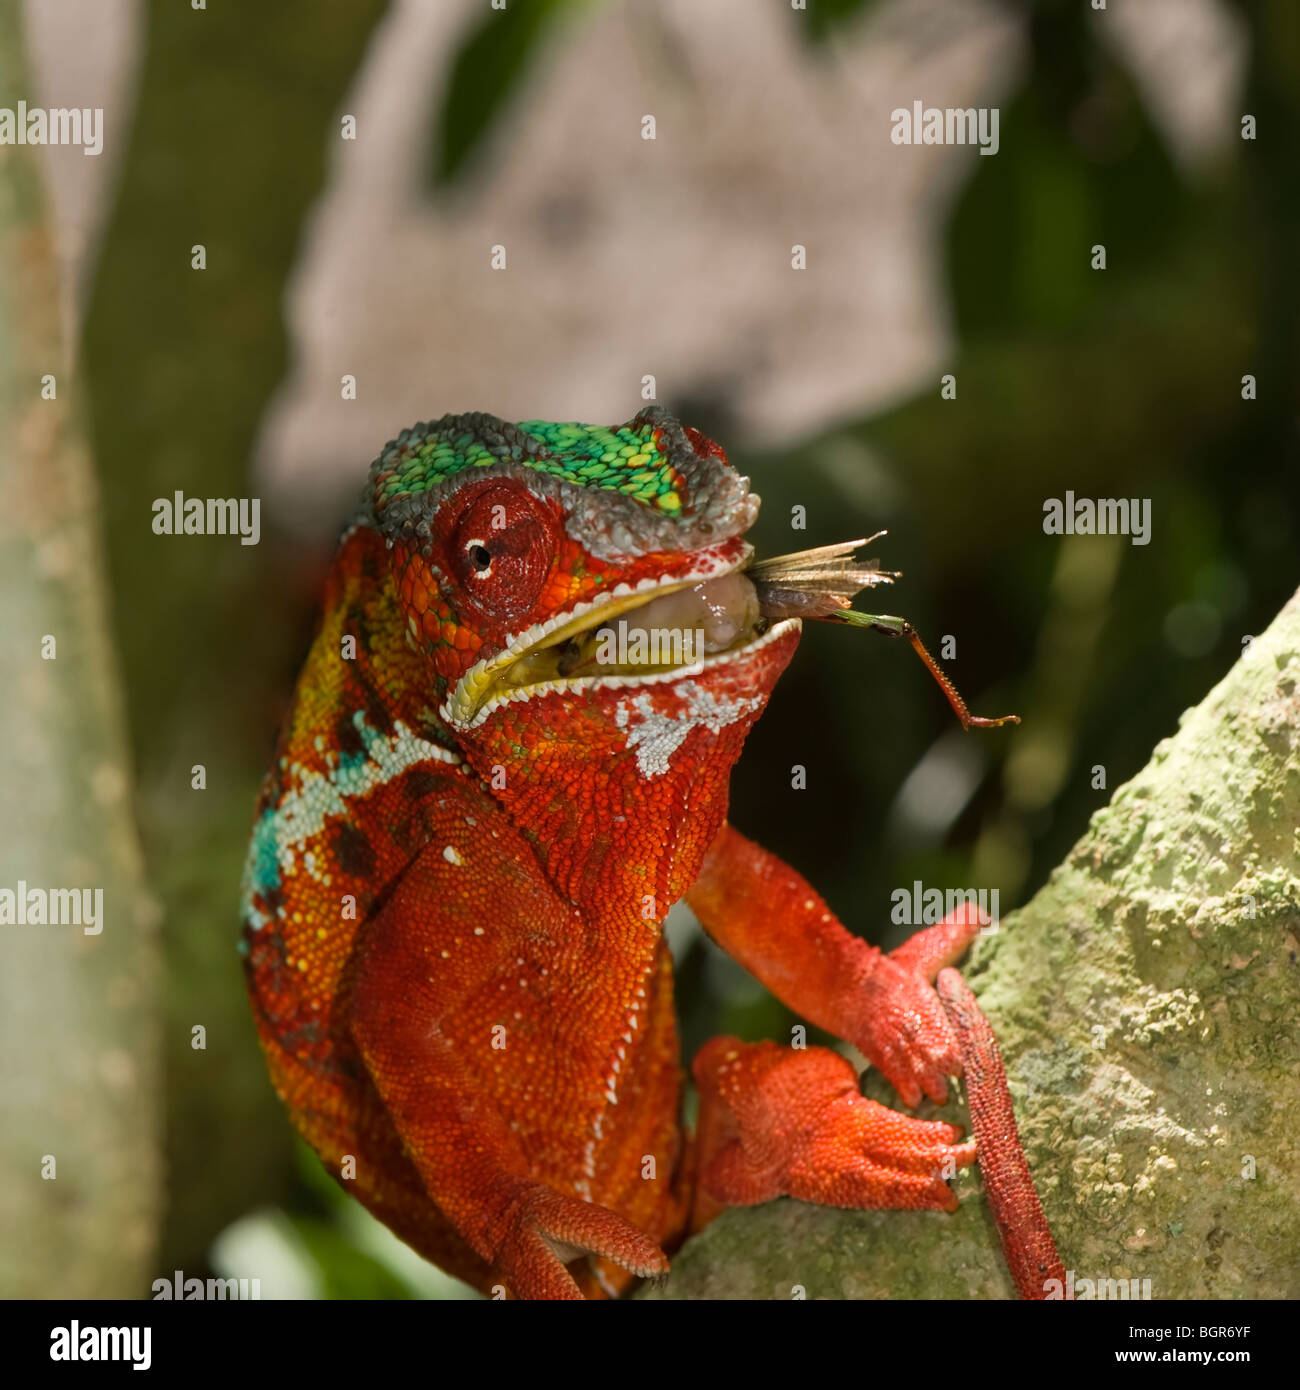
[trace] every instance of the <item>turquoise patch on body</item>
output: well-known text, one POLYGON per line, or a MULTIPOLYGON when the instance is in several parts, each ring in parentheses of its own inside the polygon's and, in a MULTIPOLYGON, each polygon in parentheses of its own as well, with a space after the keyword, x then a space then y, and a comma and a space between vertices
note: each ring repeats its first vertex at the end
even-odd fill
POLYGON ((241 887, 241 911, 244 922, 255 932, 268 924, 271 919, 256 906, 255 898, 278 890, 281 884, 280 866, 278 861, 277 814, 273 808, 265 811, 256 824, 250 844, 241 887))

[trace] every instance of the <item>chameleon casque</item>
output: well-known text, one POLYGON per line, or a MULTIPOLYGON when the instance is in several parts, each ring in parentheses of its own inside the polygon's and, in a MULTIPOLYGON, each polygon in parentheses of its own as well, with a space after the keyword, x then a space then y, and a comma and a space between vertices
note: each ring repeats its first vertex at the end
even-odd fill
POLYGON ((956 1208, 944 1176, 975 1159, 977 1145, 948 1124, 915 1120, 861 1096, 855 1067, 833 1050, 714 1038, 693 1061, 701 1115, 694 1136, 680 1125, 683 1084, 663 917, 683 896, 713 939, 802 1017, 857 1046, 909 1104, 946 1097, 946 1078, 962 1071, 957 1039, 931 981, 963 953, 980 923, 960 913, 887 955, 848 932, 800 874, 726 824, 729 773, 800 637, 800 619, 763 617, 745 570, 759 500, 714 443, 654 407, 617 428, 456 415, 404 431, 373 463, 365 503, 345 533, 326 582, 322 616, 261 794, 244 878, 242 951, 257 1024, 273 1081, 297 1128, 342 1185, 421 1255, 479 1288, 531 1299, 614 1295, 669 1268, 664 1252, 726 1205, 759 1203, 782 1195, 849 1208, 956 1208), (597 664, 592 643, 617 620, 628 629, 702 632, 706 654, 690 664, 597 664))

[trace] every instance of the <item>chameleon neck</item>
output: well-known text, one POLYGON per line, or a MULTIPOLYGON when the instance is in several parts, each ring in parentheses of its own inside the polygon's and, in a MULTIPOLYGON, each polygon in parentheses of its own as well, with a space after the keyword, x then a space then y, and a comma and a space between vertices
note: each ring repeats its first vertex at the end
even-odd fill
POLYGON ((570 705, 553 724, 546 720, 546 699, 511 706, 467 752, 476 771, 534 847, 552 883, 597 931, 654 930, 697 876, 705 853, 726 816, 728 775, 739 754, 750 718, 701 735, 669 757, 650 763, 629 736, 626 701, 612 698, 579 706, 570 705))

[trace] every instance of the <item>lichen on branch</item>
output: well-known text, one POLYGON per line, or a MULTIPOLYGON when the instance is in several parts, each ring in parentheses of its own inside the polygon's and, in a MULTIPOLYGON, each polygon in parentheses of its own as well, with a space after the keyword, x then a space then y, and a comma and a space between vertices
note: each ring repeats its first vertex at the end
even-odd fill
MULTIPOLYGON (((1036 896, 978 943, 964 971, 1000 1038, 1028 1160, 1077 1296, 1132 1294, 1160 1298, 1300 1297, 1300 833, 1300 597, 1298 593, 1135 777, 1118 790, 1036 896)), ((1014 1296, 974 1172, 958 1176, 959 1213, 845 1212, 785 1200, 728 1212, 677 1254, 667 1287, 650 1298, 981 1298, 1014 1296)), ((888 1100, 878 1077, 868 1076, 868 1091, 888 1100)), ((961 1118, 961 1106, 950 1103, 943 1117, 961 1118)))

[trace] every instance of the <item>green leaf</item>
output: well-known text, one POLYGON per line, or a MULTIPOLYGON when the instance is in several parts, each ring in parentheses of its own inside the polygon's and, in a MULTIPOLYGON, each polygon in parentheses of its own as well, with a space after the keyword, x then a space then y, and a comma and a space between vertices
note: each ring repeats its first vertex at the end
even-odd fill
POLYGON ((487 9, 482 21, 472 30, 456 54, 437 122, 434 144, 432 176, 436 186, 445 186, 456 180, 481 152, 487 137, 517 91, 555 25, 568 13, 588 4, 591 0, 509 0, 506 10, 487 9))
POLYGON ((1192 199, 1142 102, 1135 82, 1098 39, 1083 7, 1041 6, 1031 22, 1031 61, 1023 87, 1000 112, 1000 148, 995 156, 973 158, 975 171, 957 204, 947 232, 947 255, 959 331, 964 339, 1023 327, 1057 331, 1077 324, 1078 316, 1130 291, 1135 275, 1147 273, 1168 259, 1186 223, 1192 199), (1107 269, 1093 270, 1090 259, 1093 245, 1106 246, 1107 269))
POLYGON ((413 1297, 413 1290, 401 1279, 377 1260, 360 1250, 344 1235, 328 1223, 290 1213, 286 1216, 320 1273, 323 1298, 328 1300, 349 1299, 407 1300, 413 1297))
POLYGON ((806 0, 806 12, 795 14, 803 30, 805 39, 810 43, 823 43, 841 28, 875 5, 876 0, 806 0))

